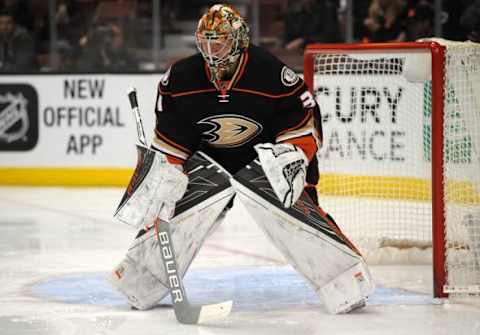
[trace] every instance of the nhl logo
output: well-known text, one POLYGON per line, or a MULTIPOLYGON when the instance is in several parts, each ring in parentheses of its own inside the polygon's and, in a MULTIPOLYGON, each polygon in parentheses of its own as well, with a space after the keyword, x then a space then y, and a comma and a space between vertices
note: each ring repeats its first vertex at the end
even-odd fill
POLYGON ((22 93, 14 94, 8 93, 5 95, 0 95, 0 106, 4 106, 0 111, 0 141, 2 142, 11 143, 20 139, 26 135, 29 128, 29 121, 27 113, 27 101, 22 93), (19 127, 13 127, 18 123, 19 127))
POLYGON ((293 85, 297 84, 300 79, 298 75, 291 69, 285 66, 282 68, 281 75, 281 80, 284 85, 288 87, 295 86, 293 85))
POLYGON ((17 151, 30 150, 36 145, 38 138, 38 127, 37 94, 31 85, 14 85, 0 85, 0 150, 7 151, 17 151))

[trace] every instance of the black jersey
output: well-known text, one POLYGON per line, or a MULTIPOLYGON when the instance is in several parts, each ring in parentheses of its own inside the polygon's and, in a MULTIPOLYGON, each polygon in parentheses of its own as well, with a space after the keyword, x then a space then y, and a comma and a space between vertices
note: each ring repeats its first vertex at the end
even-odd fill
MULTIPOLYGON (((218 90, 210 80, 210 73, 200 53, 179 61, 172 66, 160 81, 156 106, 156 128, 152 147, 176 159, 184 160, 197 150, 203 151, 233 174, 257 157, 253 146, 260 143, 290 142, 301 146, 312 159, 316 150, 316 145, 321 139, 320 113, 317 104, 300 77, 276 58, 261 48, 251 46, 241 57, 235 73, 226 90, 218 90)), ((317 177, 312 176, 306 180, 310 183, 316 183, 317 177)), ((316 159, 315 169, 309 168, 309 174, 316 174, 316 159)))

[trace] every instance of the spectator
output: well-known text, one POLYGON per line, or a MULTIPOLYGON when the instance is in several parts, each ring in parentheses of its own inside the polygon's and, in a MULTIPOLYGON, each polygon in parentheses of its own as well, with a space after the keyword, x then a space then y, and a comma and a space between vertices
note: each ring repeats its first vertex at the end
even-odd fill
POLYGON ((97 9, 99 1, 87 0, 58 0, 56 20, 57 28, 60 40, 64 40, 75 49, 79 48, 79 43, 82 37, 86 35, 92 25, 93 19, 97 9))
MULTIPOLYGON (((71 36, 71 31, 78 28, 72 26, 72 9, 68 0, 57 0, 56 5, 56 9, 54 19, 56 27, 57 48, 62 50, 66 48, 69 52, 75 48, 73 47, 78 45, 78 41, 82 34, 76 38, 71 36)), ((47 4, 37 4, 35 13, 33 33, 36 41, 37 53, 44 54, 49 52, 50 44, 50 18, 47 4)))
POLYGON ((366 41, 371 42, 398 42, 406 40, 406 35, 404 27, 404 23, 407 15, 407 7, 404 0, 372 0, 369 8, 369 12, 367 17, 364 21, 367 31, 366 41))
POLYGON ((329 43, 337 42, 339 38, 339 26, 336 1, 330 0, 319 1, 315 0, 302 0, 289 7, 286 12, 285 19, 285 30, 284 43, 287 50, 299 49, 303 48, 306 44, 314 42, 329 43))
POLYGON ((33 27, 34 18, 33 20, 33 14, 30 1, 24 0, 0 0, 0 11, 7 11, 11 13, 14 18, 16 23, 21 26, 29 30, 30 32, 33 27))
POLYGON ((85 37, 81 39, 80 45, 82 50, 78 65, 80 70, 85 71, 113 71, 138 70, 138 63, 134 56, 129 51, 125 44, 124 33, 123 27, 119 24, 115 22, 110 22, 98 25, 85 37))
POLYGON ((442 37, 449 40, 460 41, 466 40, 467 36, 467 32, 460 24, 460 18, 465 9, 472 0, 442 0, 442 15, 441 19, 442 23, 442 37))
MULTIPOLYGON (((92 24, 98 5, 98 1, 92 0, 56 0, 57 5, 56 9, 55 20, 57 31, 58 47, 61 49, 66 48, 70 52, 78 51, 79 43, 80 39, 86 35, 92 24)), ((46 43, 50 39, 49 23, 49 13, 47 11, 42 19, 43 23, 43 29, 42 34, 46 43)))
POLYGON ((35 52, 34 41, 26 29, 16 24, 14 16, 11 12, 5 11, 0 12, 0 72, 16 72, 31 71, 35 69, 35 52))
POLYGON ((427 1, 419 1, 417 5, 413 9, 408 18, 406 27, 407 39, 409 41, 414 41, 423 38, 432 37, 434 34, 434 9, 431 4, 427 1))
POLYGON ((480 42, 480 0, 474 0, 464 11, 460 19, 460 24, 468 33, 467 38, 475 42, 480 42))
POLYGON ((366 36, 368 31, 364 23, 364 21, 368 15, 368 12, 370 4, 370 0, 354 0, 353 3, 353 13, 352 17, 353 21, 353 37, 355 41, 361 40, 365 36, 366 36))

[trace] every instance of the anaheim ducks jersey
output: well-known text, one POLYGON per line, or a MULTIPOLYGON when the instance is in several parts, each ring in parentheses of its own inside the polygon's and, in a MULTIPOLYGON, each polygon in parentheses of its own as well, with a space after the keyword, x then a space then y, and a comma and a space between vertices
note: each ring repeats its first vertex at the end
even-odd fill
POLYGON ((200 53, 179 61, 172 66, 162 78, 159 84, 156 106, 156 125, 152 148, 165 153, 171 162, 182 163, 197 150, 201 150, 211 157, 233 174, 255 159, 257 155, 253 147, 259 143, 270 143, 289 142, 302 148, 311 162, 308 170, 307 183, 314 185, 319 181, 315 153, 322 139, 320 111, 315 100, 300 77, 276 58, 261 48, 251 46, 241 56, 236 71, 229 82, 216 85, 211 82, 209 70, 200 53))

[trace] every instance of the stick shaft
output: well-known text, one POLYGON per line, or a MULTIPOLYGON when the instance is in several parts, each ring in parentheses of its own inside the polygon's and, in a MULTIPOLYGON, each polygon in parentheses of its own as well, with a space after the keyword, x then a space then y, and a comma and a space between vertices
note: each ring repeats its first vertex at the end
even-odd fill
POLYGON ((148 147, 144 130, 143 124, 140 113, 138 105, 137 95, 136 90, 135 88, 131 88, 128 93, 131 108, 134 114, 135 119, 137 128, 137 138, 140 144, 146 147, 148 147))
MULTIPOLYGON (((179 322, 187 324, 196 324, 226 317, 230 313, 232 306, 232 301, 229 301, 217 304, 205 305, 193 305, 189 303, 184 287, 182 278, 178 270, 175 252, 171 235, 170 227, 170 223, 160 219, 160 207, 157 212, 157 217, 154 223, 155 224, 156 236, 161 250, 161 257, 167 276, 167 280, 176 318, 179 322)), ((143 125, 138 105, 138 102, 135 88, 131 88, 128 93, 131 108, 135 118, 137 129, 137 136, 138 142, 148 150, 148 148, 143 125)))
POLYGON ((232 307, 232 301, 228 301, 217 304, 205 305, 193 305, 189 303, 184 287, 182 278, 178 270, 175 252, 171 235, 169 223, 160 219, 158 213, 155 223, 155 231, 160 248, 161 256, 167 276, 170 294, 176 318, 180 323, 189 324, 197 324, 223 318, 229 315, 232 307))

